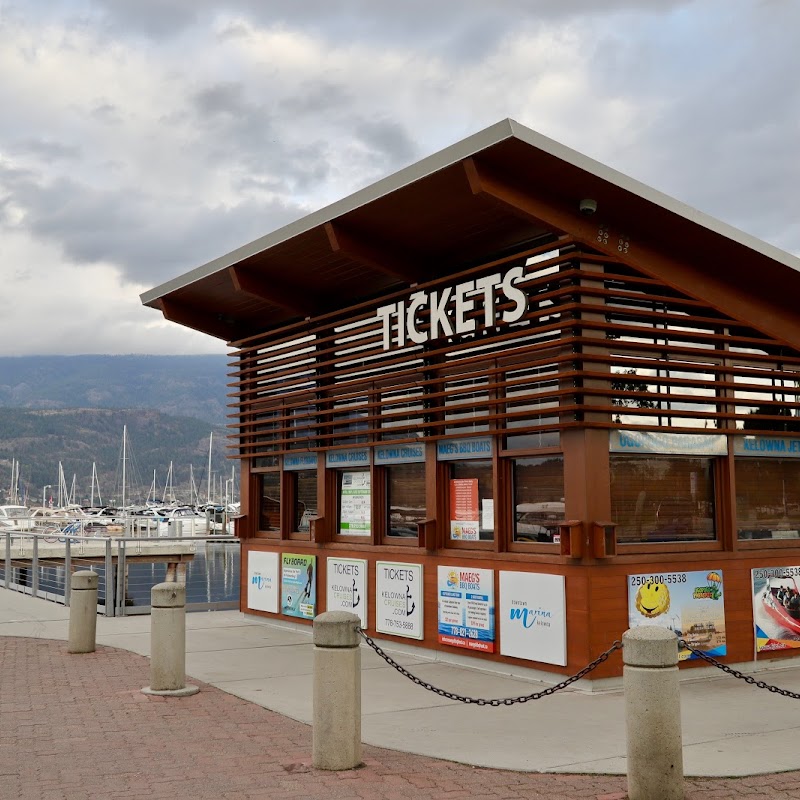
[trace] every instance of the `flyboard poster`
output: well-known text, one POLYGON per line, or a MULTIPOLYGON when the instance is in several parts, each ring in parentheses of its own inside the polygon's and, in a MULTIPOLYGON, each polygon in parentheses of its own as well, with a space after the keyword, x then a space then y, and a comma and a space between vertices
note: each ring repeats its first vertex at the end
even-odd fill
POLYGON ((494 652, 495 627, 494 570, 439 565, 438 570, 438 641, 443 644, 489 653, 494 652))
POLYGON ((282 558, 281 583, 281 612, 285 615, 309 619, 313 619, 316 614, 316 556, 283 553, 282 558))
POLYGON ((327 557, 326 606, 327 611, 346 611, 360 616, 362 630, 367 628, 367 576, 368 564, 367 560, 327 557))
POLYGON ((377 561, 376 567, 375 629, 380 632, 408 638, 423 639, 423 569, 422 564, 385 562, 377 561))
MULTIPOLYGON (((627 576, 628 586, 629 624, 631 628, 643 625, 660 626, 672 631, 691 646, 712 656, 727 655, 723 587, 723 575, 721 569, 685 572, 653 573, 627 576)), ((681 648, 679 655, 680 661, 697 658, 689 649, 681 648)))
POLYGON ((753 612, 755 635, 756 653, 779 650, 800 648, 800 596, 798 584, 800 580, 800 566, 784 566, 751 569, 753 592, 753 612))

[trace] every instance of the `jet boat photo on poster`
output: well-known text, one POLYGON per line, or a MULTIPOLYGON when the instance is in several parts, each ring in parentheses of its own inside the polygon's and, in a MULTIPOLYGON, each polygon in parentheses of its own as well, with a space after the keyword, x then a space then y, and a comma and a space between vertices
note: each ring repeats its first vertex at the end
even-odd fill
POLYGON ((755 635, 756 653, 769 651, 800 648, 800 570, 800 566, 753 568, 751 572, 753 591, 753 612, 755 635))
POLYGON ((494 652, 495 611, 494 602, 494 570, 440 565, 438 569, 438 641, 443 644, 484 652, 494 652))
MULTIPOLYGON (((693 648, 704 652, 711 656, 721 656, 727 653, 722 570, 652 573, 627 576, 629 612, 629 626, 654 625, 671 630, 693 648)), ((679 655, 680 661, 697 658, 689 649, 681 648, 679 655)))
POLYGON ((279 609, 279 572, 278 553, 269 552, 249 551, 248 556, 247 605, 249 609, 277 613, 279 609))
POLYGON ((281 612, 286 615, 308 619, 313 619, 316 614, 316 556, 283 553, 282 558, 281 583, 281 612))
POLYGON ((349 612, 359 615, 362 629, 367 629, 367 608, 368 604, 367 589, 368 560, 330 557, 327 558, 326 603, 327 612, 336 610, 349 612))

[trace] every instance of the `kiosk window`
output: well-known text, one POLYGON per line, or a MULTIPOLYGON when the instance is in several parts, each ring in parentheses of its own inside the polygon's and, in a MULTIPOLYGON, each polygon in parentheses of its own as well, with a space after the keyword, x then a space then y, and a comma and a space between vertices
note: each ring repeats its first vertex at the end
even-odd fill
POLYGON ((291 473, 292 478, 294 501, 294 531, 308 533, 310 532, 310 520, 318 515, 317 504, 317 470, 303 470, 291 473))
POLYGON ((564 520, 565 507, 564 502, 564 480, 563 459, 560 455, 548 457, 524 458, 514 460, 514 490, 515 512, 514 542, 541 542, 552 543, 558 541, 559 526, 564 520))
POLYGON ((800 539, 800 461, 774 458, 737 459, 735 463, 736 481, 738 539, 800 539))
POLYGON ((449 493, 450 539, 462 541, 494 541, 494 502, 492 485, 493 473, 491 461, 466 461, 452 462, 450 469, 449 493))
POLYGON ((409 538, 418 536, 417 523, 425 519, 426 509, 425 480, 425 465, 420 463, 389 466, 385 468, 387 476, 387 504, 389 517, 387 528, 387 536, 409 538))
POLYGON ((612 456, 610 460, 611 476, 611 501, 612 519, 617 525, 617 538, 619 543, 707 541, 715 539, 713 459, 676 456, 612 456))
POLYGON ((260 485, 259 531, 280 531, 280 472, 271 472, 260 475, 260 485))

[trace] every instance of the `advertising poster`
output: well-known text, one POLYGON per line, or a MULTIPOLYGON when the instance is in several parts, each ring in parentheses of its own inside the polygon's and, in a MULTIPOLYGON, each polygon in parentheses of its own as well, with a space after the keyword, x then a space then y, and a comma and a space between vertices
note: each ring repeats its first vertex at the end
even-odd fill
POLYGON ((495 626, 494 585, 494 570, 465 567, 451 567, 439 565, 438 570, 438 640, 442 644, 490 653, 494 652, 495 626))
POLYGON ((379 632, 417 639, 423 639, 423 567, 419 564, 384 562, 378 561, 376 565, 376 612, 375 628, 379 632))
POLYGON ((340 534, 370 536, 371 504, 370 473, 362 470, 357 472, 343 472, 341 476, 340 519, 340 534))
POLYGON ((800 599, 798 584, 800 577, 800 565, 799 566, 777 567, 756 568, 751 571, 753 591, 753 612, 755 633, 756 653, 787 649, 800 648, 800 599))
POLYGON ((247 598, 247 605, 248 609, 277 613, 279 609, 279 576, 278 553, 250 551, 248 555, 247 598))
POLYGON ((281 583, 281 612, 286 615, 308 619, 313 619, 316 614, 316 556, 283 553, 282 558, 281 583))
POLYGON ((539 662, 566 666, 566 621, 565 576, 535 573, 500 571, 500 654, 539 662))
POLYGON ((327 578, 326 607, 327 611, 337 610, 350 612, 359 615, 362 629, 367 629, 367 560, 339 558, 327 558, 327 578))
POLYGON ((477 541, 479 537, 479 498, 478 479, 450 479, 450 527, 452 540, 462 540, 477 541))
MULTIPOLYGON (((726 638, 722 570, 704 570, 702 571, 661 573, 627 576, 628 586, 629 626, 651 625, 660 626, 671 630, 693 647, 712 656, 726 655, 726 638)), ((680 649, 679 660, 698 658, 686 649, 680 649)))

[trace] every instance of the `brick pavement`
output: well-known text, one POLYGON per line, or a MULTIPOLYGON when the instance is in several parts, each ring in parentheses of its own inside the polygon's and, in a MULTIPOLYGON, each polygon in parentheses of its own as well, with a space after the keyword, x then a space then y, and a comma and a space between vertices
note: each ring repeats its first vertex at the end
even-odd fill
MULTIPOLYGON (((0 639, 0 798, 11 800, 68 800, 132 798, 219 800, 374 798, 382 800, 461 798, 495 800, 529 798, 620 800, 625 797, 625 777, 523 773, 479 768, 366 746, 363 768, 345 773, 324 772, 310 768, 311 728, 199 682, 201 693, 180 699, 144 696, 139 689, 149 684, 149 659, 129 652, 106 647, 87 655, 68 655, 64 641, 4 637, 0 639)), ((800 771, 748 778, 687 780, 687 800, 724 800, 728 798, 800 798, 800 771)))

